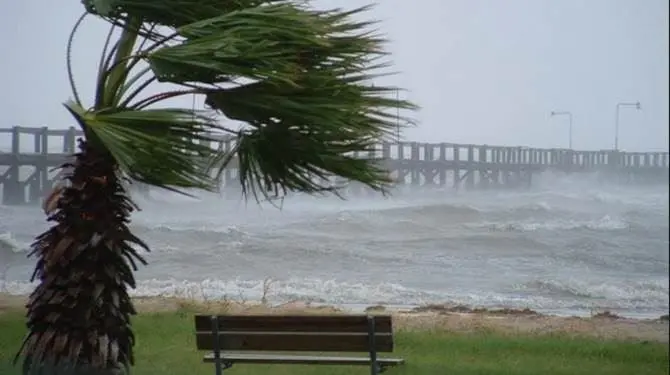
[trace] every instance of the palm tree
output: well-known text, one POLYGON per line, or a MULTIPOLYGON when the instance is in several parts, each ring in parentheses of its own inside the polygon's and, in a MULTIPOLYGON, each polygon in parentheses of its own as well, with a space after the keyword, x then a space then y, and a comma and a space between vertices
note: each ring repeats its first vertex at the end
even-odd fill
POLYGON ((269 0, 83 0, 84 13, 74 27, 68 45, 68 72, 73 98, 64 105, 84 132, 70 163, 65 164, 64 182, 51 193, 43 206, 53 226, 34 240, 31 254, 38 256, 33 278, 40 282, 27 302, 27 335, 16 357, 23 358, 23 373, 75 374, 127 372, 134 361, 130 319, 135 313, 127 288, 136 286, 133 273, 139 263, 146 264, 137 248, 150 249, 128 229, 129 217, 136 207, 125 190, 130 180, 187 194, 191 189, 216 190, 222 170, 236 157, 243 193, 270 197, 292 191, 311 193, 336 192, 329 183, 330 176, 339 176, 384 192, 389 183, 386 171, 374 160, 355 159, 352 152, 370 149, 381 140, 392 137, 397 121, 389 109, 414 107, 411 103, 390 98, 395 88, 367 85, 386 65, 382 38, 369 28, 375 23, 354 20, 367 9, 315 11, 306 1, 269 0), (81 100, 69 65, 71 45, 79 26, 88 15, 110 23, 110 32, 102 47, 94 96, 88 105, 81 100), (211 110, 168 107, 166 100, 189 95, 200 96, 211 110), (228 153, 205 145, 213 133, 234 135, 237 146, 228 153), (222 125, 217 115, 246 124, 237 130, 222 125), (159 94, 148 93, 147 87, 163 87, 159 94))

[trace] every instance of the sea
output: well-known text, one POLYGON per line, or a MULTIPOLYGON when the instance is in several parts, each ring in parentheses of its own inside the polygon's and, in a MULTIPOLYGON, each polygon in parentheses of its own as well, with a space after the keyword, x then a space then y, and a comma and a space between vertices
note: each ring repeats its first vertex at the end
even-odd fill
MULTIPOLYGON (((150 263, 136 273, 139 282, 132 295, 256 301, 263 299, 276 304, 294 301, 350 307, 377 305, 408 307, 429 304, 448 304, 487 308, 527 308, 548 314, 585 316, 605 310, 631 318, 656 318, 669 312, 669 198, 667 186, 608 185, 589 175, 563 175, 545 174, 535 179, 533 188, 521 190, 456 191, 452 189, 397 189, 389 197, 378 194, 349 195, 346 199, 292 195, 281 200, 265 201, 243 200, 237 193, 216 194, 200 193, 197 199, 157 190, 135 197, 142 210, 132 216, 132 229, 152 247, 145 256, 150 263)), ((35 260, 25 256, 33 238, 49 226, 38 207, 0 207, 0 291, 13 294, 28 294, 36 285, 29 282, 35 260)))

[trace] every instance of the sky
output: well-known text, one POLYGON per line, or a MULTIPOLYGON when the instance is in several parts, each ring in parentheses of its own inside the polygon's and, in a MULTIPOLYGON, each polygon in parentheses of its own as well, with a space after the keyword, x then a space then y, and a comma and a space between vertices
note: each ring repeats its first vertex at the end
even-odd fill
MULTIPOLYGON (((418 125, 403 132, 403 139, 411 141, 542 147, 568 147, 568 116, 550 117, 550 111, 570 111, 574 117, 573 144, 576 149, 611 149, 613 145, 617 103, 640 101, 641 111, 625 106, 620 113, 619 149, 631 151, 667 151, 669 118, 669 1, 660 0, 381 0, 365 17, 380 20, 379 28, 390 41, 387 47, 392 54, 393 70, 400 73, 374 83, 402 86, 401 96, 419 105, 421 109, 412 115, 418 125)), ((83 9, 78 0, 59 1, 57 7, 52 0, 6 1, 0 14, 0 81, 3 85, 0 100, 3 116, 0 129, 15 126, 64 128, 74 124, 61 104, 71 96, 65 68, 65 45, 71 28, 83 9)), ((100 50, 108 28, 103 21, 92 18, 86 21, 74 44, 73 63, 77 83, 85 97, 91 98, 100 50)), ((371 0, 314 0, 314 6, 321 8, 350 8, 369 4, 371 0)), ((7 139, 0 139, 0 151, 7 147, 7 139)), ((190 107, 191 98, 178 103, 190 107)))

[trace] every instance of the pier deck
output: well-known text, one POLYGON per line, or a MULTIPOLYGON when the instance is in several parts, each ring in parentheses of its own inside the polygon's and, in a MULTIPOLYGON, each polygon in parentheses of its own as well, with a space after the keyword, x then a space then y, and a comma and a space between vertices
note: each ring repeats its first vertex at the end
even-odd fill
MULTIPOLYGON (((546 171, 555 171, 565 173, 596 173, 603 178, 626 182, 643 183, 668 183, 669 157, 667 152, 625 152, 613 150, 585 151, 558 149, 443 143, 400 142, 396 143, 381 143, 375 151, 359 153, 358 157, 380 158, 398 186, 448 186, 458 189, 512 188, 531 185, 533 176, 546 171)), ((0 139, 11 138, 11 147, 0 148, 0 192, 3 204, 21 204, 38 202, 53 185, 57 173, 49 170, 62 164, 75 150, 75 139, 83 134, 75 128, 61 129, 16 127, 0 129, 0 139)), ((209 146, 218 148, 231 149, 234 140, 229 137, 213 135, 209 146)), ((235 184, 237 179, 236 166, 234 160, 223 177, 223 186, 235 184)))

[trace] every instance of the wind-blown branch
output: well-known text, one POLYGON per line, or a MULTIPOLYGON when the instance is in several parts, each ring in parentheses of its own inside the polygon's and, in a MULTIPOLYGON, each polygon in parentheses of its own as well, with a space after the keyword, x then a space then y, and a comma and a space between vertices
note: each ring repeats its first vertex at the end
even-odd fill
POLYGON ((114 60, 108 74, 105 94, 103 100, 104 105, 110 107, 119 103, 119 88, 123 85, 128 73, 127 62, 130 58, 136 41, 138 37, 137 32, 141 25, 141 19, 132 17, 128 19, 126 27, 123 31, 119 42, 119 46, 116 52, 114 60))
POLYGON ((66 54, 66 63, 68 75, 68 79, 71 87, 72 93, 76 102, 81 105, 81 99, 78 93, 74 78, 74 74, 72 68, 71 56, 74 37, 76 33, 83 21, 89 13, 84 12, 79 18, 72 29, 68 39, 66 54))

